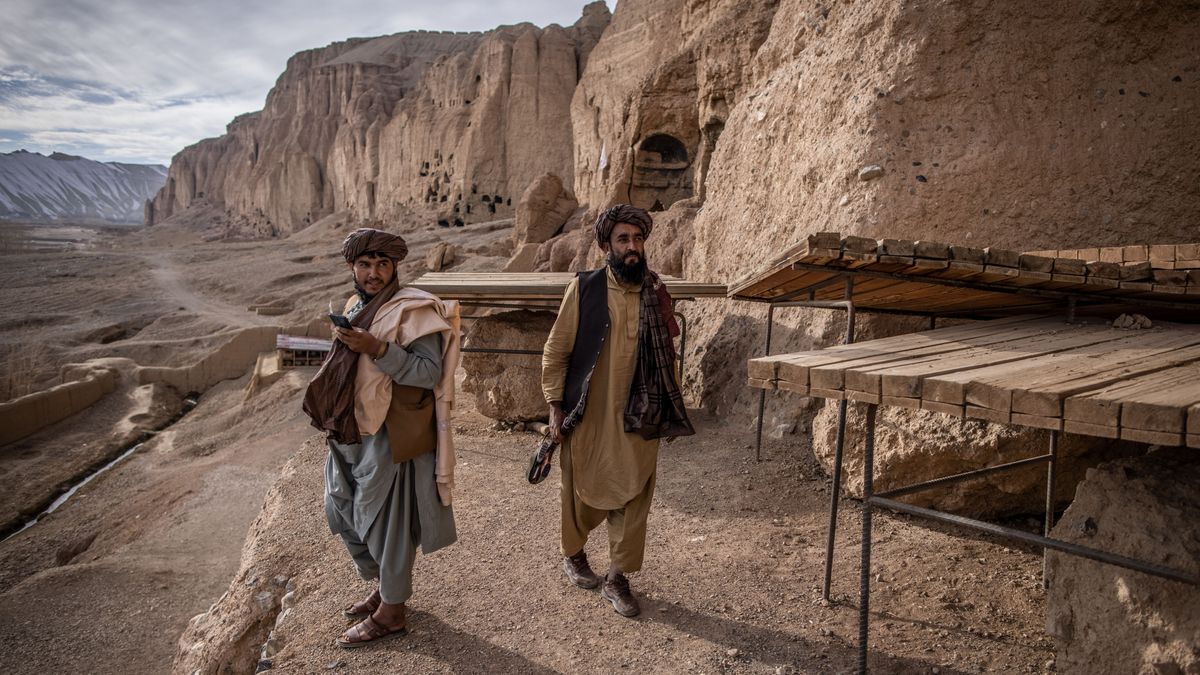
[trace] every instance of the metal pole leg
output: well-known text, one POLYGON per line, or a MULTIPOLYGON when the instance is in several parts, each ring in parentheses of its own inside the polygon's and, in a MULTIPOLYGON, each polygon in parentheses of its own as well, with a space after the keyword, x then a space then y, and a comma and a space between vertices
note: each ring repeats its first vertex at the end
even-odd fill
POLYGON ((864 452, 863 474, 864 478, 863 494, 862 539, 862 551, 860 575, 859 631, 859 673, 865 675, 868 671, 867 660, 868 648, 871 540, 871 527, 873 487, 873 461, 877 405, 868 405, 866 424, 867 428, 864 452))
POLYGON ((833 551, 835 540, 840 492, 840 488, 847 409, 847 402, 844 398, 839 403, 838 424, 835 445, 835 452, 831 492, 825 563, 825 571, 823 589, 823 598, 827 601, 831 600, 831 584, 833 551))
MULTIPOLYGON (((1049 453, 1050 457, 1047 464, 1046 504, 1043 536, 1048 537, 1054 524, 1055 506, 1055 487, 1059 434, 1057 430, 1050 430, 1049 453)), ((1043 555, 1043 587, 1049 589, 1048 570, 1048 551, 1044 550, 1043 555)))
MULTIPOLYGON (((822 595, 827 602, 831 600, 832 559, 836 534, 845 431, 848 401, 843 399, 839 402, 838 423, 835 444, 835 451, 830 504, 825 563, 825 572, 822 595)), ((847 304, 847 323, 844 344, 853 344, 855 336, 855 308, 852 301, 853 293, 853 277, 846 277, 844 294, 847 304)))
MULTIPOLYGON (((758 408, 758 414, 755 453, 756 461, 761 461, 761 452, 763 420, 765 408, 765 399, 766 391, 764 388, 760 393, 758 408)), ((764 356, 770 356, 774 306, 769 304, 768 309, 766 340, 764 356)))

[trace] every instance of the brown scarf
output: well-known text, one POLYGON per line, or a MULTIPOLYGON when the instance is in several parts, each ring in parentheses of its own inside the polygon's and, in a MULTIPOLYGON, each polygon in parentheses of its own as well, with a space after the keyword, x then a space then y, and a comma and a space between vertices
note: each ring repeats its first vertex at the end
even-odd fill
MULTIPOLYGON (((328 432, 330 438, 342 444, 354 444, 362 441, 354 411, 355 391, 355 378, 359 354, 351 350, 343 343, 335 339, 329 354, 307 388, 302 408, 309 416, 314 427, 328 432)), ((351 321, 351 325, 365 329, 370 327, 378 310, 393 297, 399 288, 398 275, 393 275, 392 279, 378 294, 373 297, 351 321)))
POLYGON ((693 435, 695 431, 688 417, 675 375, 675 354, 668 320, 674 324, 669 295, 657 274, 648 270, 641 292, 641 307, 636 364, 626 408, 623 415, 625 432, 637 432, 646 440, 661 438, 693 435))

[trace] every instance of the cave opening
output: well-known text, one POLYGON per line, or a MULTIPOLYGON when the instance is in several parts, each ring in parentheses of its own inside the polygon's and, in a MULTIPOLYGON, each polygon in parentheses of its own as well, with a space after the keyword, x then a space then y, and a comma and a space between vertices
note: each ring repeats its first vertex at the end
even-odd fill
POLYGON ((693 176, 689 152, 685 144, 676 137, 667 133, 656 133, 646 137, 635 146, 634 169, 630 187, 630 200, 633 205, 652 211, 662 211, 678 200, 691 198, 694 193, 693 176))

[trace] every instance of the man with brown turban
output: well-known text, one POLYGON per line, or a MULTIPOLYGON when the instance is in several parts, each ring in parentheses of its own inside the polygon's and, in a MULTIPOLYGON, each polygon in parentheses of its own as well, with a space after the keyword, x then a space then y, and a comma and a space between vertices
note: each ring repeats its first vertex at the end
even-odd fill
POLYGON ((693 434, 675 378, 673 337, 679 334, 670 297, 658 275, 647 269, 644 244, 654 225, 647 211, 628 205, 617 205, 601 213, 594 226, 597 242, 608 258, 606 267, 581 273, 569 284, 543 353, 542 389, 550 408, 551 436, 561 443, 561 549, 563 572, 574 585, 590 590, 602 584, 590 567, 584 550, 590 531, 607 521, 610 564, 601 589, 602 596, 623 616, 634 617, 641 611, 624 573, 639 571, 643 563, 647 519, 655 486, 659 439, 693 434))
POLYGON ((353 276, 355 292, 343 309, 350 328, 334 326, 334 347, 307 390, 304 407, 316 427, 328 432, 325 509, 330 529, 342 538, 362 579, 378 582, 378 589, 343 610, 347 617, 360 619, 336 643, 348 649, 406 633, 405 603, 412 594, 412 569, 418 545, 426 555, 455 542, 456 532, 451 501, 454 461, 449 416, 459 352, 458 307, 423 291, 399 286, 395 265, 408 254, 403 238, 375 229, 363 228, 350 233, 341 250, 353 276))

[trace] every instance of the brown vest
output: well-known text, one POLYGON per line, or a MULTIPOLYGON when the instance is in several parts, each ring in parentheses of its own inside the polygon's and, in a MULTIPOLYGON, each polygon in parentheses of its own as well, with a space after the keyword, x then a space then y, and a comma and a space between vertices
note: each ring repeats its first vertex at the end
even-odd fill
MULTIPOLYGON (((404 462, 436 449, 435 398, 432 390, 393 383, 391 400, 384 424, 388 438, 394 464, 404 462)), ((356 295, 347 299, 343 312, 349 312, 356 302, 356 295)), ((389 348, 396 348, 394 342, 389 348)))
POLYGON ((391 400, 385 420, 385 426, 394 463, 401 463, 436 449, 435 400, 433 392, 428 389, 393 383, 391 400))

